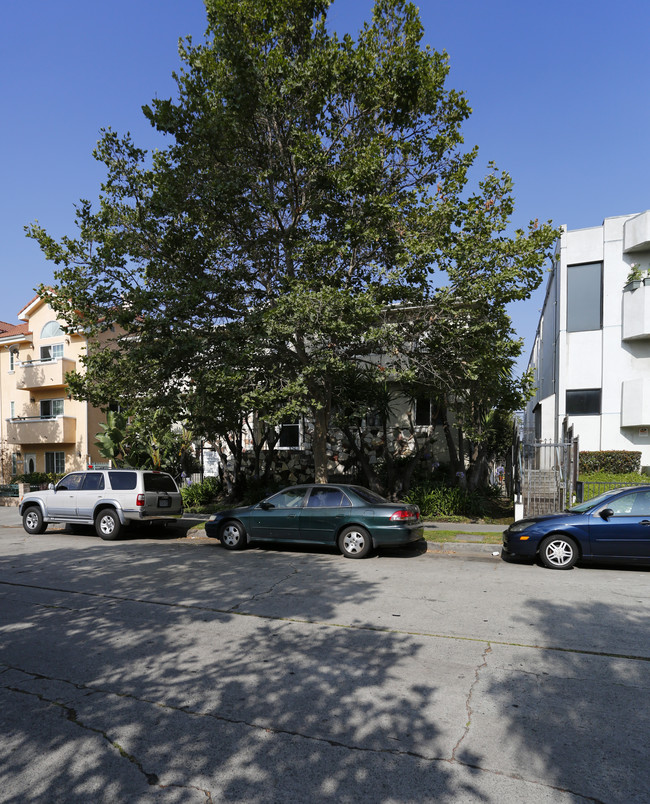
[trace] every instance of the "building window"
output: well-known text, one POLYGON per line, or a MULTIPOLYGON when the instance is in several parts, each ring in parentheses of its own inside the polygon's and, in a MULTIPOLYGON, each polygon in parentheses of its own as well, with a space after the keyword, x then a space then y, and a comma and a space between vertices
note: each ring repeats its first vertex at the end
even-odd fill
POLYGON ((594 389, 566 390, 566 415, 601 415, 601 388, 594 389))
POLYGON ((12 468, 12 475, 14 475, 18 474, 18 454, 14 452, 11 456, 12 468))
POLYGON ((64 399, 54 399, 52 400, 42 400, 40 403, 40 417, 44 419, 54 418, 58 416, 62 416, 64 411, 64 399))
POLYGON ((579 265, 569 265, 567 271, 567 328, 568 332, 600 330, 602 326, 602 262, 579 265))
POLYGON ((42 361, 49 361, 58 359, 63 357, 63 344, 55 344, 47 346, 40 346, 40 357, 42 361))
POLYGON ((365 419, 367 428, 371 428, 376 429, 383 427, 383 416, 378 410, 374 410, 367 413, 365 419))
POLYGON ((300 425, 297 420, 284 423, 280 425, 280 433, 278 443, 278 448, 291 449, 296 449, 300 448, 300 425))
POLYGON ((65 453, 61 451, 62 452, 45 452, 45 469, 46 473, 61 474, 65 473, 65 453))
POLYGON ((15 362, 17 351, 13 348, 11 348, 9 352, 9 372, 14 372, 15 370, 15 362))
POLYGON ((64 334, 60 325, 56 320, 48 322, 44 325, 41 331, 40 338, 46 338, 59 337, 64 334))
POLYGON ((427 426, 443 424, 443 418, 440 411, 440 405, 429 397, 420 397, 415 399, 414 411, 415 423, 416 426, 427 426))
POLYGON ((15 402, 11 400, 10 405, 10 418, 13 419, 15 418, 15 402))

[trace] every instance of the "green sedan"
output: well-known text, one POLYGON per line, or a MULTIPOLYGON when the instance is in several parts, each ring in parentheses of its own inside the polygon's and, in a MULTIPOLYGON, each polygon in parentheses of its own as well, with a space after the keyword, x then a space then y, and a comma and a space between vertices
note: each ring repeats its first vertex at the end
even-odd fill
POLYGON ((311 484, 290 487, 252 506, 220 511, 206 523, 206 536, 219 539, 226 549, 235 550, 242 549, 251 541, 272 541, 335 545, 347 558, 363 558, 374 547, 405 544, 423 539, 423 529, 419 508, 414 505, 390 502, 373 492, 360 486, 311 484))

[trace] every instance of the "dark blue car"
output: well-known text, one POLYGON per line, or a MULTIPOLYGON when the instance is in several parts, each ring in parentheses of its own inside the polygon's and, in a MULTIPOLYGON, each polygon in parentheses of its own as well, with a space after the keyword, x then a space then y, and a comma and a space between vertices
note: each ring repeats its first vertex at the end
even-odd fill
POLYGON ((564 512, 527 518, 516 522, 504 532, 503 545, 504 557, 527 557, 533 559, 537 556, 546 567, 553 569, 569 569, 579 560, 621 561, 650 563, 650 484, 608 491, 564 512))

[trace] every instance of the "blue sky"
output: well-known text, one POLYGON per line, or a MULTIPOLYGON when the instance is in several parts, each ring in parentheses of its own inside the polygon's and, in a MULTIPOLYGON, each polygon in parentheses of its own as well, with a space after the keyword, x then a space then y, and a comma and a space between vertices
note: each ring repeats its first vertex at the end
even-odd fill
MULTIPOLYGON (((650 16, 649 0, 546 0, 545 4, 507 0, 429 0, 419 4, 427 43, 449 53, 451 69, 448 86, 464 91, 474 112, 463 130, 468 147, 478 143, 480 172, 491 159, 513 176, 517 203, 513 224, 521 227, 534 217, 575 228, 597 225, 606 217, 650 209, 650 119, 648 35, 650 16)), ((81 198, 95 199, 104 173, 91 155, 102 126, 132 133, 137 144, 151 148, 155 139, 140 109, 154 97, 170 97, 175 92, 172 71, 179 68, 177 40, 188 34, 200 39, 206 26, 202 0, 112 0, 107 4, 86 0, 4 0, 2 17, 4 34, 0 55, 0 87, 4 122, 0 128, 0 268, 3 279, 0 319, 12 322, 39 283, 52 281, 52 267, 42 256, 36 243, 24 237, 23 226, 37 219, 55 237, 74 233, 74 204, 81 198)), ((335 0, 329 18, 334 30, 354 33, 371 14, 371 0, 335 0)), ((526 341, 523 366, 527 359, 543 298, 543 289, 511 310, 516 330, 526 341)))

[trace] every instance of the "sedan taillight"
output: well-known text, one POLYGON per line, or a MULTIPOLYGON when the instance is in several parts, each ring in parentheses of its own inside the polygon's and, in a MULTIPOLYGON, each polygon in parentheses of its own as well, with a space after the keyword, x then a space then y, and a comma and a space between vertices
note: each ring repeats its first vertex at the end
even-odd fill
POLYGON ((138 494, 136 500, 136 506, 139 507, 143 507, 145 504, 145 495, 143 494, 138 494))
POLYGON ((418 517, 416 513, 410 510, 406 509, 400 509, 392 514, 390 518, 391 521, 410 521, 417 520, 418 517))

